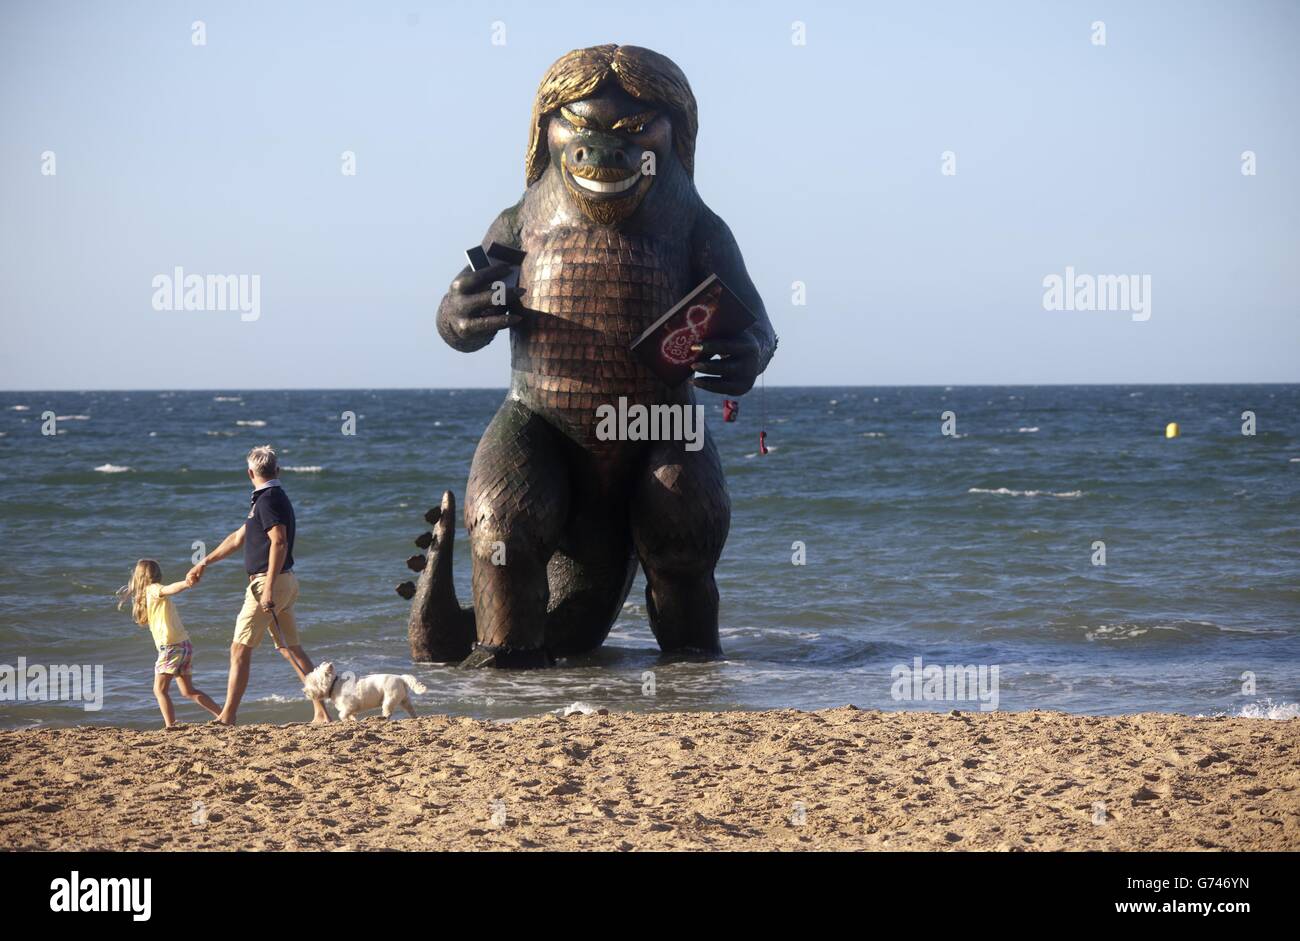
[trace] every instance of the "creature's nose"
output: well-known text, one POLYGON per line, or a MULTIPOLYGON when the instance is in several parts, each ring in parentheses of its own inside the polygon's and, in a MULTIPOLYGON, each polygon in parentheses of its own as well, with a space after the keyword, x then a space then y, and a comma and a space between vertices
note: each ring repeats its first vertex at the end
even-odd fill
POLYGON ((634 163, 626 145, 611 139, 606 140, 589 138, 571 141, 566 148, 567 163, 570 168, 587 167, 628 170, 633 167, 634 163))

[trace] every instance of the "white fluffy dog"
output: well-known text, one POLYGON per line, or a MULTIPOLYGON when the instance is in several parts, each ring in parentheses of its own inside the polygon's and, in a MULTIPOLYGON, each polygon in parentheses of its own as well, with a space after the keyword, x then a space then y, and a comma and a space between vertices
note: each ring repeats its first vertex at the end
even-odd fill
POLYGON ((338 712, 340 720, 355 719, 358 713, 379 707, 384 718, 389 718, 398 706, 404 708, 412 717, 416 715, 410 697, 411 692, 422 694, 428 690, 413 675, 373 674, 357 679, 350 673, 340 676, 336 674, 332 662, 323 662, 305 677, 303 686, 305 695, 310 699, 332 702, 338 712))

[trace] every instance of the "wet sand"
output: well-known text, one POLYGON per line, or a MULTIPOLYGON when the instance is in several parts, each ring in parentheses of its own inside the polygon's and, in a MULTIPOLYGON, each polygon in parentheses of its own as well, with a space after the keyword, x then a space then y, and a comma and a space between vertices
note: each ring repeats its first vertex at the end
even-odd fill
POLYGON ((0 732, 0 844, 4 849, 215 850, 876 850, 1300 850, 1300 722, 1145 714, 1102 718, 1054 713, 885 713, 844 708, 813 713, 795 711, 547 716, 503 724, 438 716, 385 722, 379 718, 325 727, 253 725, 230 729, 195 724, 169 732, 93 727, 0 732))

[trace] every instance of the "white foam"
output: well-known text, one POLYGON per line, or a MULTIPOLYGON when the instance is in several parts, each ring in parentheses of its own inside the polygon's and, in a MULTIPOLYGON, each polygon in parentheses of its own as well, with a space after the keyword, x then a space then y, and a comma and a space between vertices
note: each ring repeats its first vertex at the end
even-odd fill
POLYGON ((127 472, 132 469, 128 466, 116 465, 107 463, 96 467, 95 466, 94 471, 104 473, 120 473, 127 472))
POLYGON ((26 405, 14 405, 10 407, 10 410, 17 411, 26 411, 30 410, 30 407, 26 405))
POLYGON ((222 402, 241 402, 242 398, 238 396, 214 396, 213 401, 222 402))
POLYGON ((869 438, 882 438, 888 436, 883 432, 866 432, 861 436, 869 438))
POLYGON ((322 471, 324 467, 317 465, 307 465, 305 466, 287 466, 282 469, 286 471, 300 473, 318 473, 322 471))
POLYGON ((562 709, 553 710, 555 712, 567 716, 577 714, 590 715, 596 713, 596 708, 590 704, 582 701, 578 701, 562 709))
POLYGON ((273 693, 266 696, 260 697, 253 701, 257 702, 288 703, 296 703, 304 700, 304 697, 287 697, 280 694, 273 693))
POLYGON ((1081 497, 1084 493, 1078 490, 1063 492, 1032 490, 1023 491, 1002 487, 994 489, 972 487, 968 489, 968 493, 1034 497, 1045 496, 1068 499, 1081 497))
POLYGON ((266 427, 267 422, 263 420, 237 420, 235 423, 240 426, 255 427, 266 427))
POLYGON ((1018 433, 1037 433, 1040 429, 1036 426, 1029 426, 1027 427, 1020 427, 1017 429, 1018 433))
MULTIPOLYGON (((1087 641, 1093 642, 1099 639, 1112 640, 1131 639, 1145 635, 1151 628, 1130 624, 1107 625, 1103 624, 1094 629, 1086 631, 1084 636, 1087 641)), ((1170 629, 1168 628, 1158 627, 1154 629, 1170 629)))
POLYGON ((1243 706, 1236 717, 1244 718, 1277 720, 1282 720, 1300 718, 1300 703, 1287 703, 1275 702, 1269 699, 1243 706))
POLYGON ((90 415, 78 414, 73 415, 56 415, 56 421, 85 421, 90 419, 90 415))

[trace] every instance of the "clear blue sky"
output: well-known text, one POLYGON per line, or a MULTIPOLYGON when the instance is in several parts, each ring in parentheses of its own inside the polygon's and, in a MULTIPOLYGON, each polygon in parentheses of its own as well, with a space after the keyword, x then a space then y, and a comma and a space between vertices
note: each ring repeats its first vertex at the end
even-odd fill
POLYGON ((1291 2, 816 3, 415 3, 9 2, 0 7, 0 274, 4 320, 0 388, 504 387, 509 376, 506 338, 473 355, 455 353, 436 337, 433 312, 447 283, 497 212, 519 198, 530 101, 546 65, 571 48, 611 41, 649 46, 672 57, 687 73, 701 106, 696 181, 705 200, 731 224, 782 340, 768 384, 1300 381, 1299 4, 1291 2), (262 318, 247 324, 235 313, 154 311, 150 279, 179 265, 191 272, 260 274, 262 318), (1042 278, 1069 265, 1080 272, 1151 275, 1152 319, 1137 324, 1124 312, 1044 311, 1042 278), (1258 175, 1241 175, 1242 150, 1257 153, 1258 175), (794 280, 807 283, 808 306, 790 305, 794 280), (357 176, 339 173, 342 151, 356 152, 357 176), (190 23, 204 20, 208 45, 192 46, 190 23), (41 175, 41 152, 56 153, 57 176, 41 175), (807 46, 790 43, 793 20, 806 22, 807 46), (956 152, 957 176, 938 172, 946 150, 956 152), (1105 21, 1107 45, 1092 45, 1092 21, 1105 21), (491 44, 493 21, 505 22, 506 45, 491 44))

